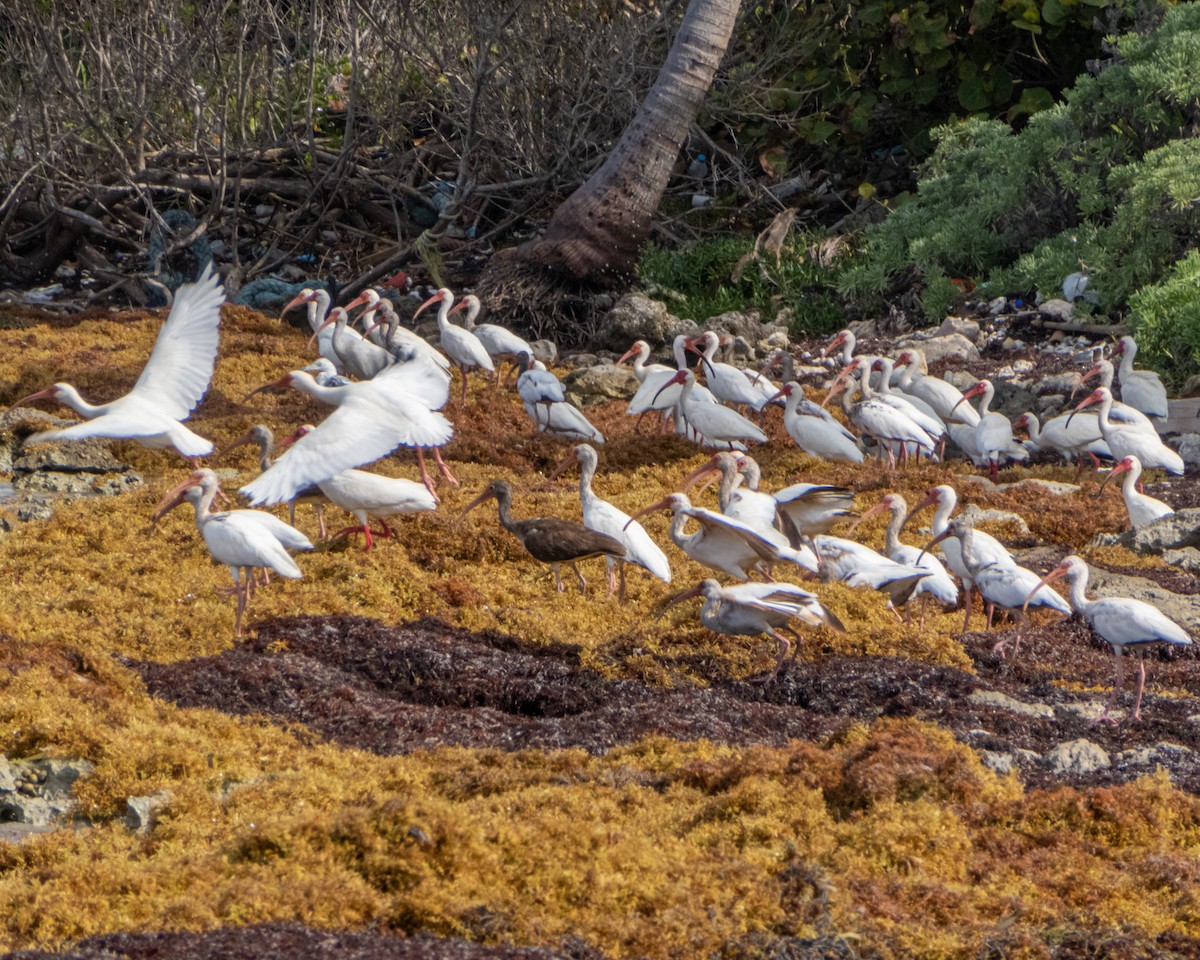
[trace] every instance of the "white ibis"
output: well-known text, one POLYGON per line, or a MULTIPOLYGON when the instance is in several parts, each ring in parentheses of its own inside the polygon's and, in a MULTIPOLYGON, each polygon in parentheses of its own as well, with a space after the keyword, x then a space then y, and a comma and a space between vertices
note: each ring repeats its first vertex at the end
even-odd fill
POLYGON ((495 480, 461 512, 460 518, 488 499, 497 500, 499 520, 502 526, 513 535, 534 558, 551 566, 554 574, 556 591, 564 591, 560 569, 562 564, 568 564, 576 574, 581 594, 586 592, 586 580, 575 564, 580 561, 600 556, 623 559, 627 551, 626 544, 612 536, 592 530, 581 524, 557 518, 540 517, 516 521, 511 514, 512 490, 507 481, 495 480))
POLYGON ((1099 387, 1076 407, 1077 412, 1091 405, 1098 405, 1098 426, 1114 458, 1122 459, 1131 455, 1137 457, 1144 468, 1161 468, 1172 474, 1181 475, 1185 472, 1184 462, 1179 454, 1165 446, 1156 431, 1121 425, 1112 421, 1109 416, 1113 403, 1112 393, 1107 388, 1099 387))
POLYGON ((1121 361, 1117 373, 1120 382, 1121 398, 1122 402, 1151 417, 1165 418, 1169 414, 1167 391, 1158 374, 1152 371, 1134 369, 1134 362, 1137 352, 1137 344, 1132 336, 1122 336, 1114 351, 1114 356, 1121 356, 1121 361))
POLYGON ((1049 573, 1029 592, 1027 603, 1046 584, 1059 577, 1065 577, 1069 584, 1070 607, 1088 621, 1095 633, 1112 646, 1118 664, 1114 688, 1104 712, 1099 719, 1117 723, 1110 715, 1119 697, 1123 684, 1123 655, 1126 649, 1137 652, 1139 660, 1138 683, 1135 704, 1130 717, 1140 721, 1140 708, 1145 682, 1145 665, 1143 654, 1148 648, 1159 645, 1192 646, 1193 640, 1185 630, 1154 606, 1132 598, 1112 597, 1089 600, 1086 595, 1090 569, 1082 558, 1074 555, 1065 558, 1060 565, 1049 573))
POLYGON ((817 596, 795 585, 781 582, 740 584, 723 587, 714 579, 705 579, 694 587, 672 598, 662 609, 698 596, 704 598, 700 616, 701 622, 714 633, 733 636, 755 636, 766 634, 778 643, 779 653, 775 667, 765 679, 775 678, 789 653, 790 641, 781 632, 789 633, 800 644, 802 638, 787 625, 794 618, 812 626, 826 626, 838 630, 845 630, 839 619, 821 604, 817 596))
POLYGON ((859 463, 863 461, 864 455, 855 436, 831 416, 827 411, 805 399, 803 387, 794 380, 784 384, 776 396, 785 397, 784 425, 789 435, 800 449, 811 456, 827 459, 859 463))
POLYGON ((441 349, 459 369, 463 379, 460 402, 465 404, 467 387, 467 374, 470 369, 480 368, 490 373, 494 372, 494 365, 485 347, 475 335, 464 328, 449 322, 449 316, 454 296, 450 290, 444 287, 439 289, 417 309, 414 318, 434 302, 439 304, 437 319, 439 329, 441 349))
MULTIPOLYGON (((241 489, 254 505, 285 503, 306 487, 318 484, 339 473, 386 456, 399 446, 439 447, 454 437, 451 423, 435 409, 445 403, 449 386, 440 371, 421 359, 390 367, 371 380, 342 386, 320 386, 309 372, 293 371, 263 388, 291 386, 323 402, 338 406, 317 428, 293 444, 265 473, 241 489)), ((418 448, 422 479, 432 491, 432 484, 418 448)))
MULTIPOLYGON (((1109 415, 1109 419, 1118 424, 1124 426, 1143 429, 1148 432, 1157 433, 1157 428, 1146 414, 1132 406, 1118 400, 1115 395, 1109 415)), ((1080 383, 1081 386, 1093 377, 1098 377, 1100 385, 1112 392, 1115 376, 1115 368, 1110 361, 1101 356, 1094 359, 1094 365, 1082 375, 1080 383)))
POLYGON ((1112 456, 1107 444, 1101 436, 1097 420, 1094 416, 1083 414, 1073 420, 1067 415, 1059 415, 1041 426, 1035 414, 1029 412, 1021 415, 1013 424, 1014 428, 1025 428, 1029 434, 1029 445, 1040 451, 1055 450, 1069 463, 1074 458, 1078 457, 1077 482, 1085 467, 1085 454, 1090 455, 1095 465, 1099 466, 1099 455, 1108 458, 1112 456))
POLYGON ((380 313, 380 318, 364 331, 368 335, 380 328, 384 328, 381 339, 383 347, 398 361, 403 362, 419 357, 429 360, 449 377, 450 362, 443 353, 413 331, 403 327, 393 305, 389 299, 381 297, 375 290, 368 288, 350 306, 363 302, 368 306, 363 315, 364 319, 374 312, 380 313))
POLYGON ((750 385, 754 398, 750 405, 760 416, 758 422, 762 423, 762 415, 768 405, 785 406, 785 401, 781 395, 781 386, 768 379, 766 374, 778 360, 782 369, 782 383, 794 382, 794 361, 790 352, 781 348, 776 348, 757 371, 747 368, 740 368, 750 385))
POLYGON ((302 368, 306 372, 312 373, 317 383, 321 386, 345 386, 351 384, 352 380, 337 373, 336 365, 325 357, 321 357, 312 363, 302 368))
POLYGON ((194 504, 195 521, 214 559, 229 567, 234 583, 234 593, 237 602, 234 636, 240 635, 242 619, 253 587, 253 570, 258 569, 271 570, 287 578, 298 579, 303 574, 286 549, 312 549, 312 544, 303 535, 277 518, 262 511, 242 510, 212 513, 211 505, 219 490, 217 476, 210 470, 198 470, 166 495, 156 508, 153 517, 155 523, 167 512, 185 501, 194 504))
POLYGON ((749 580, 749 572, 761 564, 774 562, 777 554, 773 544, 749 525, 722 514, 692 505, 685 494, 675 493, 633 515, 632 521, 658 510, 671 510, 673 515, 670 530, 670 538, 682 551, 695 561, 740 580, 749 580), (689 520, 695 520, 700 528, 697 532, 685 536, 684 530, 689 520))
POLYGON ((864 371, 864 376, 869 376, 871 372, 880 372, 880 378, 875 386, 877 398, 900 411, 934 439, 940 443, 946 432, 946 424, 938 414, 921 399, 913 397, 908 397, 899 392, 894 392, 890 381, 893 374, 894 366, 893 361, 886 357, 874 357, 870 364, 870 371, 864 371))
POLYGON ((838 392, 844 390, 843 409, 852 422, 864 433, 874 438, 880 445, 880 459, 885 449, 891 462, 895 462, 897 449, 904 457, 914 448, 927 454, 932 453, 937 441, 905 414, 874 396, 869 381, 868 365, 856 357, 834 380, 823 403, 827 405, 838 392), (864 399, 857 403, 852 403, 853 387, 856 383, 864 399))
POLYGON ((945 380, 929 376, 925 351, 915 348, 909 348, 901 352, 898 361, 906 366, 898 385, 903 393, 922 400, 930 406, 945 423, 949 424, 953 418, 973 427, 979 420, 978 412, 969 405, 960 405, 963 398, 962 392, 945 380))
MULTIPOLYGON (((320 491, 330 502, 355 516, 359 524, 336 532, 331 536, 335 537, 362 532, 365 540, 365 552, 369 552, 374 544, 374 536, 368 523, 372 519, 378 520, 382 530, 377 536, 396 539, 396 535, 386 521, 390 517, 436 510, 439 499, 423 484, 402 478, 386 477, 356 469, 348 469, 318 484, 320 491)), ((312 425, 304 425, 280 443, 281 448, 285 448, 315 430, 312 425)))
POLYGON ((329 293, 324 287, 303 289, 281 310, 281 317, 296 306, 306 305, 308 323, 312 332, 318 335, 318 351, 321 357, 328 360, 335 365, 336 373, 343 375, 346 371, 333 347, 334 330, 323 326, 331 307, 331 298, 329 293))
POLYGON ((1174 514, 1174 509, 1164 502, 1137 491, 1143 467, 1136 456, 1129 455, 1117 463, 1109 475, 1101 485, 1098 495, 1112 478, 1123 472, 1127 474, 1122 485, 1122 492, 1131 526, 1135 530, 1147 525, 1162 517, 1174 514))
POLYGON ((515 365, 520 354, 525 353, 532 355, 534 349, 528 342, 503 326, 489 323, 477 324, 476 319, 481 311, 481 303, 478 297, 469 293, 459 301, 450 312, 466 311, 464 322, 465 328, 476 336, 496 365, 495 380, 499 380, 499 363, 502 358, 510 358, 515 365))
MULTIPOLYGON (((937 543, 953 538, 957 539, 961 548, 961 557, 988 609, 986 628, 990 630, 995 607, 1012 612, 1016 621, 1016 631, 1012 657, 1016 657, 1022 630, 1027 622, 1026 611, 1031 602, 1030 596, 1041 580, 1036 573, 1015 563, 1004 564, 987 562, 985 553, 975 550, 975 532, 971 525, 960 520, 953 520, 923 548, 928 550, 937 543)), ((1052 591, 1044 591, 1033 605, 1046 607, 1062 613, 1070 614, 1070 607, 1060 595, 1052 591)), ((1005 637, 993 647, 993 652, 1002 655, 1008 641, 1005 637)))
POLYGON ((37 432, 27 438, 26 443, 94 438, 133 439, 150 448, 174 447, 182 456, 193 459, 211 453, 214 445, 182 424, 205 395, 213 374, 219 339, 220 308, 225 298, 223 288, 209 264, 197 282, 180 287, 147 362, 131 391, 116 400, 96 405, 89 404, 71 384, 61 382, 19 400, 12 407, 43 399, 67 405, 86 420, 68 427, 37 432))
POLYGON ((758 490, 761 479, 760 469, 756 461, 742 453, 718 452, 684 481, 682 489, 686 492, 699 483, 718 473, 721 478, 718 499, 723 514, 751 527, 774 547, 775 555, 770 562, 791 562, 811 573, 817 573, 819 565, 816 556, 806 544, 794 549, 786 535, 775 527, 778 505, 773 496, 758 490))
MULTIPOLYGON (((252 445, 258 448, 260 473, 267 470, 273 465, 273 454, 276 448, 274 434, 267 425, 259 424, 253 426, 242 436, 226 446, 215 455, 214 460, 220 460, 233 450, 244 445, 252 445)), ((296 506, 300 503, 309 503, 314 507, 319 525, 319 535, 323 540, 327 535, 324 519, 324 507, 328 499, 319 487, 314 486, 301 491, 288 502, 289 522, 294 528, 296 506)), ((330 363, 329 370, 333 369, 330 363)))
POLYGON ((823 357, 841 346, 840 358, 843 368, 851 363, 856 345, 856 336, 848 329, 843 329, 837 333, 833 339, 822 349, 821 354, 823 357))
MULTIPOLYGON (((663 364, 646 364, 651 352, 650 345, 644 340, 638 340, 616 361, 615 366, 620 366, 627 360, 633 359, 632 368, 640 386, 631 402, 629 413, 632 413, 633 402, 638 398, 645 386, 647 379, 651 377, 660 377, 663 383, 677 371, 663 364)), ((649 409, 641 409, 633 432, 636 433, 642 418, 649 409)), ((643 399, 647 404, 654 391, 650 390, 643 399)), ((666 424, 666 406, 662 411, 664 429, 666 424)), ((684 340, 687 338, 676 338, 684 340)))
POLYGON ((359 334, 348 326, 348 311, 341 307, 333 307, 325 320, 313 335, 313 339, 317 339, 322 330, 332 325, 334 329, 333 348, 345 371, 363 380, 370 380, 396 362, 392 354, 359 334))
POLYGON ((517 391, 527 409, 533 418, 538 429, 543 429, 543 424, 549 423, 552 405, 566 402, 564 387, 557 377, 546 369, 545 365, 536 360, 530 352, 522 351, 517 358, 518 365, 523 368, 517 380, 517 391), (539 408, 544 408, 544 417, 540 413, 539 408))
POLYGON ((783 528, 793 546, 799 546, 803 539, 829 533, 835 524, 842 520, 856 516, 853 511, 854 492, 848 488, 832 485, 801 482, 777 491, 773 496, 776 501, 778 513, 783 528))
MULTIPOLYGON (((879 503, 864 513, 852 528, 850 532, 870 516, 886 511, 891 513, 885 536, 885 550, 888 557, 898 563, 919 568, 928 572, 929 576, 919 581, 913 595, 919 597, 930 597, 945 606, 951 606, 957 602, 958 588, 940 561, 933 555, 901 542, 899 536, 908 515, 908 506, 903 496, 896 494, 888 494, 883 497, 879 503)), ((919 626, 924 627, 925 617, 923 604, 919 626)), ((910 619, 906 603, 906 621, 910 619)))
MULTIPOLYGON (((635 433, 643 415, 651 410, 659 411, 663 415, 662 428, 666 433, 668 412, 673 410, 676 418, 676 432, 682 435, 687 433, 687 423, 681 423, 678 405, 682 390, 673 380, 678 371, 686 369, 687 365, 686 350, 690 341, 686 335, 675 336, 673 343, 673 354, 677 367, 673 370, 663 365, 652 365, 641 380, 641 385, 631 400, 626 411, 628 415, 638 415, 635 425, 635 433)), ((693 399, 716 403, 716 399, 707 388, 697 384, 693 391, 693 399)))
MULTIPOLYGON (((930 488, 925 499, 915 506, 902 525, 901 531, 910 519, 927 506, 935 506, 931 530, 935 536, 940 536, 948 528, 951 516, 957 504, 957 494, 953 487, 945 484, 930 488)), ((957 539, 946 539, 942 544, 943 555, 952 572, 962 580, 965 595, 963 633, 969 629, 973 601, 974 577, 962 556, 961 545, 957 539)), ((984 531, 976 529, 973 533, 973 544, 976 556, 987 565, 1000 567, 1015 564, 1015 560, 1004 545, 984 531)))
POLYGON ((639 523, 632 521, 629 515, 612 504, 596 495, 592 486, 598 463, 598 457, 594 448, 587 444, 579 444, 573 448, 551 473, 550 480, 574 464, 578 464, 580 471, 579 487, 584 525, 590 529, 610 536, 624 543, 627 550, 622 558, 607 557, 610 594, 617 591, 617 569, 619 569, 619 601, 625 600, 625 563, 632 563, 642 567, 656 577, 668 583, 672 582, 668 558, 639 523))
POLYGON ((720 402, 733 405, 744 405, 757 410, 762 406, 754 407, 760 396, 751 386, 743 370, 731 364, 714 360, 716 352, 720 346, 733 342, 731 337, 722 337, 713 331, 708 331, 700 335, 691 348, 701 355, 706 369, 706 380, 708 388, 720 402), (702 341, 704 345, 703 350, 696 350, 694 344, 702 341))
POLYGON ((993 482, 997 482, 999 464, 1010 458, 1017 446, 1012 434, 1012 426, 1008 418, 989 409, 996 390, 990 380, 982 379, 975 384, 962 396, 961 405, 974 396, 981 396, 978 412, 980 419, 974 429, 974 446, 979 455, 988 464, 989 476, 993 482))
POLYGON ((888 598, 887 607, 901 620, 901 616, 895 607, 906 605, 921 581, 931 574, 919 566, 897 562, 866 546, 850 540, 826 535, 818 535, 812 541, 820 562, 821 579, 840 581, 854 588, 866 587, 885 594, 888 598))
POLYGON ((696 381, 690 370, 684 369, 674 374, 659 390, 660 394, 671 386, 677 384, 682 387, 678 404, 689 427, 699 435, 698 442, 702 444, 723 443, 738 443, 751 440, 765 442, 768 436, 752 422, 735 411, 716 403, 707 402, 694 396, 696 381))

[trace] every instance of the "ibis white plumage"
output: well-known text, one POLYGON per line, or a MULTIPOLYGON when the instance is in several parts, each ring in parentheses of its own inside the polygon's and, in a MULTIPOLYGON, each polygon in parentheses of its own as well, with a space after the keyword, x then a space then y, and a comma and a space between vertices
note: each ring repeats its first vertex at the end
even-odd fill
POLYGON ((449 321, 454 295, 449 289, 443 287, 421 305, 413 316, 418 315, 427 307, 435 303, 439 304, 437 319, 439 329, 441 349, 459 369, 463 378, 460 401, 465 403, 467 387, 467 374, 470 369, 480 368, 490 373, 494 371, 494 364, 483 344, 475 334, 449 321))

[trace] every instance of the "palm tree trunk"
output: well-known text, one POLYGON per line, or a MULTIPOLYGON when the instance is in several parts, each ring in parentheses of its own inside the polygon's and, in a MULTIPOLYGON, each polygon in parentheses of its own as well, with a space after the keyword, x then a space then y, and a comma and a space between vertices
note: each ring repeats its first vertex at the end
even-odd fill
POLYGON ((649 237, 652 217, 659 204, 679 152, 705 98, 730 39, 741 0, 691 0, 657 80, 602 166, 557 209, 543 236, 518 248, 520 260, 587 283, 611 283, 633 276, 641 247, 649 237))

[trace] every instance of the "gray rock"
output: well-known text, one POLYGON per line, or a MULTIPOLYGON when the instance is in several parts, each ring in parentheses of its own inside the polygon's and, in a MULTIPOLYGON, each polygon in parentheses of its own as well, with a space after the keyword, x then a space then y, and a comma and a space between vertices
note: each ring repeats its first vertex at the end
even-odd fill
POLYGON ((1038 393, 1045 394, 1064 394, 1068 396, 1079 389, 1082 379, 1082 373, 1073 371, 1068 371, 1043 378, 1036 387, 1038 393))
POLYGON ((63 811, 54 807, 51 803, 39 796, 25 796, 15 793, 0 795, 0 821, 9 821, 37 827, 47 826, 55 816, 63 811))
POLYGON ((980 757, 983 764, 997 774, 1003 776, 1012 773, 1014 766, 1012 754, 984 750, 980 750, 980 757))
POLYGON ((1021 715, 1036 718, 1053 718, 1054 714, 1053 708, 1043 703, 1029 703, 1018 700, 998 691, 981 690, 977 689, 971 692, 968 698, 972 703, 1004 710, 1021 715))
POLYGON ((42 791, 46 796, 56 796, 68 794, 75 782, 82 777, 89 775, 94 771, 94 764, 84 759, 70 759, 45 758, 32 761, 31 766, 43 776, 42 791))
POLYGON ((1161 518, 1150 524, 1122 535, 1120 544, 1140 554, 1160 554, 1166 550, 1200 546, 1200 508, 1186 508, 1161 518))
POLYGON ((976 344, 958 332, 945 335, 936 335, 927 339, 916 337, 906 337, 896 342, 896 350, 910 347, 921 348, 925 353, 928 363, 932 364, 940 360, 970 361, 979 359, 979 353, 976 344))
POLYGON ((987 311, 989 315, 994 317, 1003 313, 1007 310, 1009 305, 1006 297, 1000 296, 988 302, 987 311))
POLYGON ((847 329, 859 340, 873 338, 880 336, 878 320, 873 319, 860 320, 852 321, 847 325, 847 329))
POLYGON ((1044 755, 1043 762, 1055 775, 1088 774, 1111 766, 1111 761, 1107 752, 1094 742, 1082 738, 1059 744, 1044 755))
POLYGON ((1200 434, 1193 433, 1183 434, 1178 443, 1177 451, 1183 459, 1186 464, 1195 465, 1200 464, 1200 434))
POLYGON ((1178 394, 1179 398, 1183 399, 1200 397, 1200 374, 1193 374, 1187 378, 1178 394))
POLYGON ((12 484, 16 490, 33 493, 43 493, 63 495, 74 497, 105 495, 114 495, 143 485, 143 477, 135 471, 117 474, 101 475, 85 472, 38 471, 17 473, 12 484))
POLYGON ((629 399, 635 394, 640 384, 631 369, 624 367, 616 367, 609 363, 574 370, 562 380, 568 401, 580 407, 616 399, 629 399))
POLYGON ((758 357, 754 348, 751 344, 744 336, 739 335, 734 337, 733 341, 729 349, 732 357, 744 362, 754 362, 758 357))
POLYGON ((1015 375, 1023 377, 1035 371, 1035 363, 1031 360, 1022 358, 1017 360, 1011 365, 1015 375))
POLYGON ((1048 492, 1054 495, 1059 496, 1078 493, 1082 487, 1076 484, 1048 480, 1040 478, 1027 478, 1013 483, 997 485, 997 489, 1002 491, 1032 489, 1048 492))
POLYGON ((598 343, 608 348, 623 351, 638 339, 646 340, 652 347, 670 342, 678 334, 694 335, 700 330, 693 321, 681 319, 670 314, 665 304, 640 293, 630 293, 620 298, 601 323, 597 336, 598 343))
POLYGON ((937 332, 936 336, 944 336, 952 334, 959 334, 974 344, 978 345, 980 334, 980 327, 978 323, 967 318, 948 316, 943 321, 937 332))
POLYGON ((1015 526, 1021 533, 1026 534, 1030 532, 1027 523, 1019 514, 1009 511, 994 509, 983 509, 975 504, 970 504, 961 514, 962 519, 977 526, 988 523, 1015 526))
POLYGON ((1011 420, 1036 407, 1036 396, 1027 388, 1005 380, 997 379, 992 381, 995 389, 995 396, 990 410, 1003 414, 1011 420))
POLYGON ((599 361, 597 355, 590 353, 579 353, 569 357, 567 361, 577 368, 589 368, 597 365, 599 361))
POLYGON ((1050 320, 1062 322, 1069 321, 1074 316, 1074 305, 1066 300, 1056 298, 1045 301, 1038 306, 1038 311, 1040 315, 1050 320))
POLYGON ((1167 563, 1192 573, 1200 573, 1200 550, 1194 547, 1187 547, 1176 550, 1165 550, 1162 554, 1162 559, 1167 563))
POLYGON ((1040 421, 1044 422, 1064 412, 1068 405, 1068 397, 1060 393, 1042 394, 1038 397, 1036 411, 1040 421))
POLYGON ((757 350, 764 355, 769 354, 775 350, 782 350, 787 351, 790 347, 790 342, 787 333, 782 330, 776 330, 763 339, 758 341, 755 345, 757 350))
POLYGON ((1023 348, 1024 345, 1022 341, 1016 340, 1010 337, 1006 337, 1002 343, 1002 349, 1006 351, 1015 351, 1023 348))
POLYGON ((558 352, 556 344, 552 341, 545 339, 541 339, 530 342, 533 352, 534 359, 538 360, 548 365, 554 363, 558 357, 558 352))
POLYGON ((18 522, 29 522, 48 519, 52 516, 52 509, 44 502, 34 499, 18 507, 16 514, 18 522))
POLYGON ((964 393, 980 379, 967 371, 959 369, 946 370, 943 375, 943 379, 964 393))
POLYGON ((0 793, 9 792, 16 790, 17 780, 13 765, 7 758, 0 756, 0 793))
POLYGON ((1165 742, 1153 746, 1137 748, 1124 751, 1118 754, 1116 759, 1118 766, 1171 764, 1186 760, 1193 751, 1181 745, 1165 742))
POLYGON ((151 795, 128 797, 126 803, 126 809, 124 821, 128 828, 140 834, 146 833, 152 828, 159 812, 173 797, 171 791, 165 790, 151 795))
POLYGON ((63 420, 38 411, 19 408, 11 421, 6 421, 6 429, 13 431, 13 436, 19 438, 12 455, 12 469, 14 473, 36 471, 107 473, 112 472, 123 472, 131 468, 116 459, 110 451, 107 440, 99 438, 65 442, 50 442, 27 445, 23 438, 41 430, 67 426, 73 421, 63 420))

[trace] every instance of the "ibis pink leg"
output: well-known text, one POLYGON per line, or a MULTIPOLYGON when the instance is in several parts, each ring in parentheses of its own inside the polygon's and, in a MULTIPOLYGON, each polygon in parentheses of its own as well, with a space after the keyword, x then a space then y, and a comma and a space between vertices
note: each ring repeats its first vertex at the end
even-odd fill
POLYGON ((434 483, 427 470, 425 462, 424 451, 422 447, 417 447, 416 450, 420 474, 422 482, 426 488, 437 501, 438 499, 434 483))
POLYGON ((1146 670, 1144 656, 1139 652, 1139 659, 1138 682, 1134 709, 1131 715, 1133 720, 1140 720, 1140 706, 1144 689, 1146 670))

